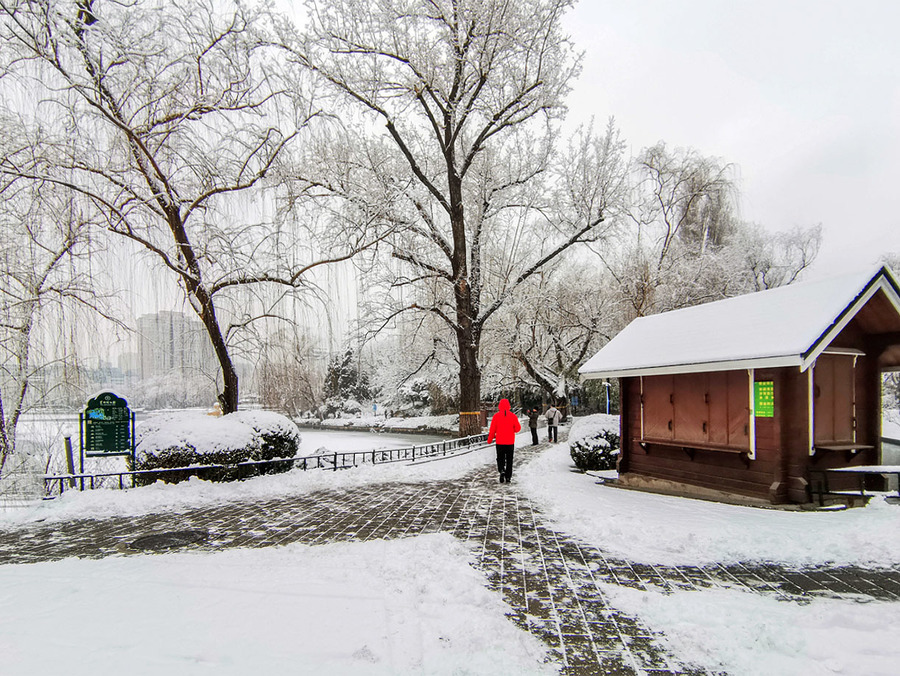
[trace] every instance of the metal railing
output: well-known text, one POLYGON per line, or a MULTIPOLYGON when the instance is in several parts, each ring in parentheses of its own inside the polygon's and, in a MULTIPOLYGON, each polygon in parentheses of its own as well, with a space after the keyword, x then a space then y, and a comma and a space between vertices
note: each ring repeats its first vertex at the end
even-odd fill
POLYGON ((268 460, 246 461, 230 465, 220 464, 198 465, 176 468, 164 468, 90 474, 71 474, 45 475, 43 479, 46 497, 54 497, 63 493, 66 489, 89 490, 100 488, 113 488, 124 489, 153 478, 176 482, 195 476, 199 478, 220 478, 227 475, 229 479, 240 480, 264 474, 283 472, 293 469, 310 470, 320 469, 337 471, 365 464, 383 464, 407 461, 413 462, 418 459, 443 457, 458 450, 486 443, 487 434, 479 434, 467 437, 402 448, 365 451, 337 452, 290 458, 268 460))

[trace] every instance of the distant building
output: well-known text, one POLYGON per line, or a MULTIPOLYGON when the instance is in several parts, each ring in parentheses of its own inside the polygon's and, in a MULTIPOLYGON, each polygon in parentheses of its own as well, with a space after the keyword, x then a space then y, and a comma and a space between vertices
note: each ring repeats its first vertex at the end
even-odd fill
POLYGON ((137 357, 140 378, 146 378, 175 371, 215 373, 216 367, 215 357, 210 340, 201 323, 180 312, 163 311, 153 314, 143 315, 137 319, 138 352, 137 357))

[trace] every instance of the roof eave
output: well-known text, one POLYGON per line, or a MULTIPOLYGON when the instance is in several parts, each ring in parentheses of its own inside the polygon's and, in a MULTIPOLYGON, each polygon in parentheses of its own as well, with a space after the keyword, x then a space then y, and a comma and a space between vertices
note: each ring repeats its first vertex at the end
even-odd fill
POLYGON ((900 285, 888 267, 882 267, 854 299, 838 316, 828 329, 824 331, 802 355, 801 371, 806 371, 827 348, 836 337, 843 330, 862 308, 879 290, 883 291, 897 313, 900 314, 900 285))
POLYGON ((758 358, 658 366, 651 366, 627 369, 603 369, 580 373, 582 380, 661 375, 669 375, 769 368, 797 367, 802 365, 802 356, 798 354, 758 358))

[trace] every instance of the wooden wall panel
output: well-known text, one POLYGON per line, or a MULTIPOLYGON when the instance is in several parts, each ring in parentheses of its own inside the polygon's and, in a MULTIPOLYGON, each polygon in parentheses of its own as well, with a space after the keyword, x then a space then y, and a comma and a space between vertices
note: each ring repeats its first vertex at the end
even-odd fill
POLYGON ((681 374, 673 377, 674 397, 674 429, 673 438, 679 442, 690 443, 708 444, 709 414, 708 398, 709 400, 708 374, 681 374))
POLYGON ((749 449, 749 374, 744 371, 731 371, 725 373, 727 381, 728 423, 728 447, 749 449))
POLYGON ((673 376, 649 376, 643 378, 643 409, 644 435, 645 439, 670 440, 674 439, 674 414, 673 403, 674 399, 673 376))
POLYGON ((675 448, 648 444, 648 453, 635 448, 630 461, 630 471, 644 476, 699 486, 710 489, 767 499, 775 466, 771 458, 751 461, 749 468, 739 454, 707 450, 696 450, 692 461, 684 451, 675 448))
POLYGON ((728 376, 727 372, 708 373, 709 393, 709 427, 708 440, 711 445, 729 446, 729 411, 728 376))

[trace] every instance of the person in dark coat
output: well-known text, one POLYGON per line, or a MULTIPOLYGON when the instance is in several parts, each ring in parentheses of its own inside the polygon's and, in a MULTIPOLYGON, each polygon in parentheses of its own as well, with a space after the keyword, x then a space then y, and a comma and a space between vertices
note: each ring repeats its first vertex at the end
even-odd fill
POLYGON ((538 427, 539 413, 537 409, 532 409, 528 412, 529 422, 529 427, 531 432, 532 440, 532 445, 538 445, 538 433, 537 429, 538 427))
POLYGON ((498 406, 498 412, 492 417, 486 442, 491 443, 496 439, 496 445, 497 461, 500 483, 509 483, 511 479, 515 441, 515 436, 521 429, 521 425, 516 415, 512 413, 508 399, 501 399, 498 406))

